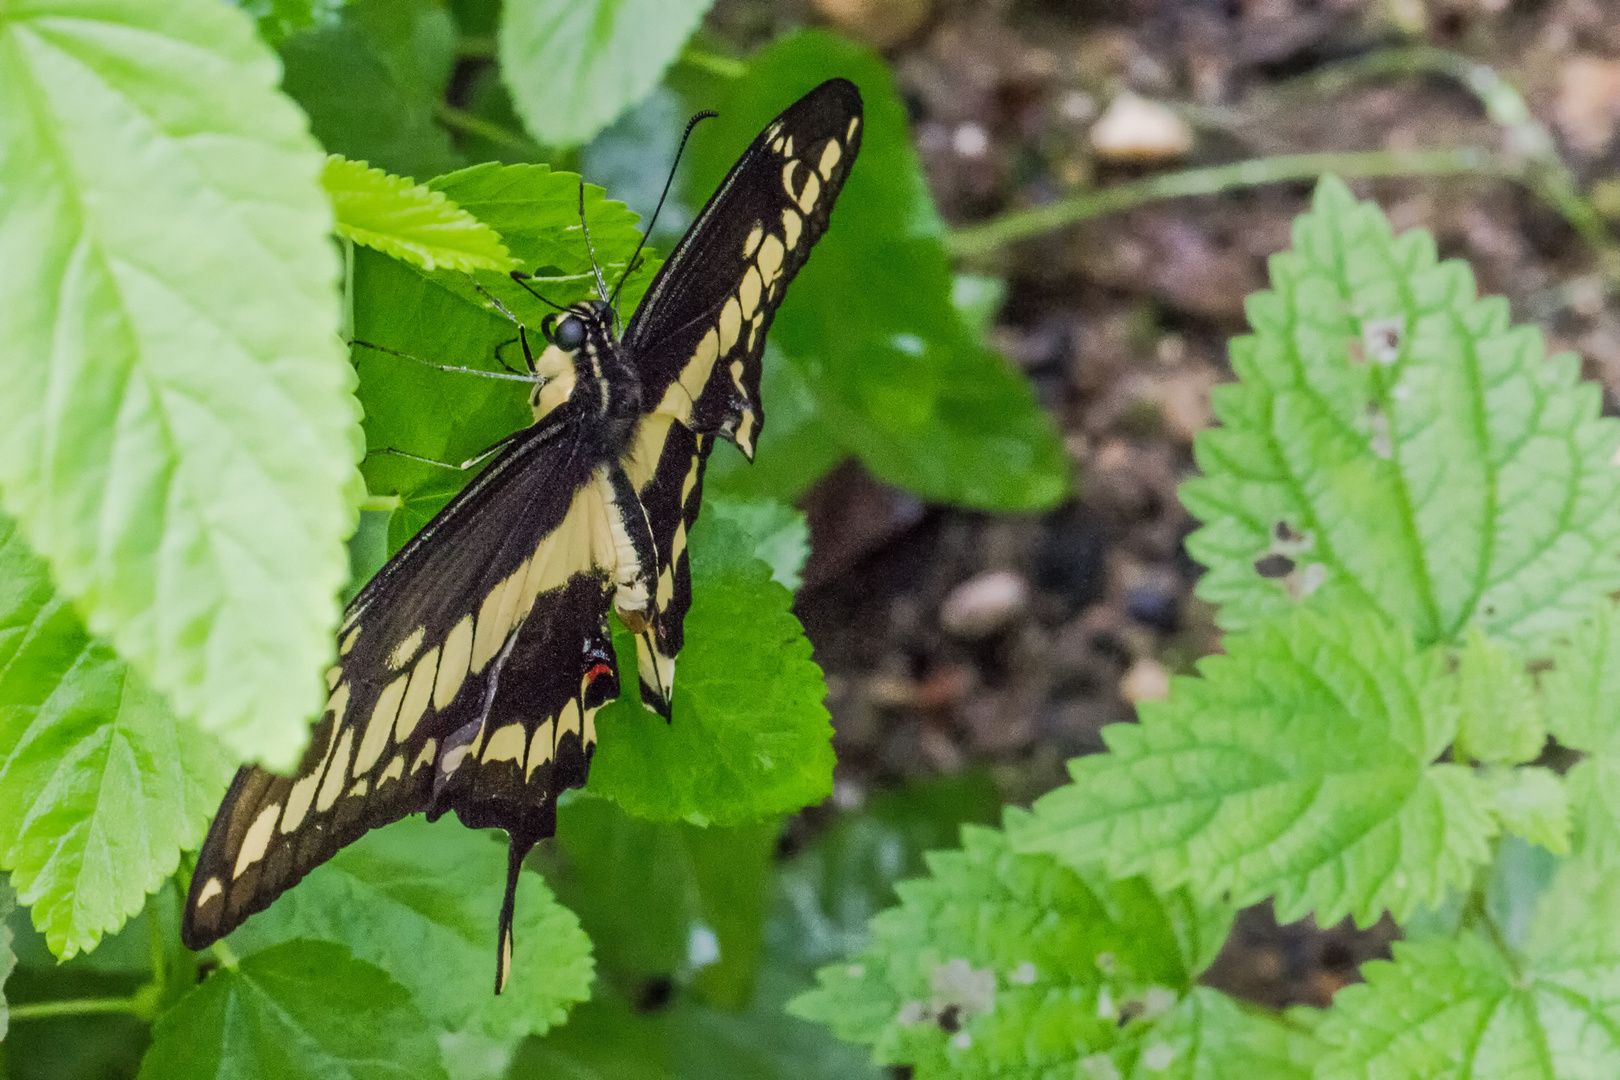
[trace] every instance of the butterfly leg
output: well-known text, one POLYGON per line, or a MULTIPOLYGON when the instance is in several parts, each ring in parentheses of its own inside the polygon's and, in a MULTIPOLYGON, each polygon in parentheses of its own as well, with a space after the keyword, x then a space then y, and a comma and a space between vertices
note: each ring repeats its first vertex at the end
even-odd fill
MULTIPOLYGON (((522 382, 531 384, 537 381, 536 376, 531 373, 498 372, 463 366, 445 365, 425 360, 404 352, 354 338, 350 344, 414 362, 426 367, 442 371, 500 380, 522 382)), ((526 356, 529 350, 525 341, 524 349, 526 356)))

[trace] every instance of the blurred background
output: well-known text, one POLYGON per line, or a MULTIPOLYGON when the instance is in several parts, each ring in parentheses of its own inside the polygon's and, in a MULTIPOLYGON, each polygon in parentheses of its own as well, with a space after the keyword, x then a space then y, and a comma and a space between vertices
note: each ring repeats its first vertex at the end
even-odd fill
MULTIPOLYGON (((1220 644, 1182 539, 1195 527, 1175 493, 1194 468, 1193 437, 1211 423, 1210 388, 1231 378, 1225 343, 1245 331, 1244 296, 1266 286, 1266 258, 1286 247, 1318 173, 1336 171, 1404 228, 1422 225, 1558 349, 1576 350, 1612 410, 1620 383, 1620 324, 1607 302, 1620 267, 1609 225, 1619 215, 1620 7, 1598 0, 718 0, 658 89, 581 147, 547 147, 525 132, 499 79, 496 0, 392 0, 325 6, 310 25, 268 0, 247 6, 286 62, 286 84, 327 148, 421 179, 481 160, 542 161, 577 170, 645 215, 658 195, 684 118, 745 74, 750 56, 812 26, 880 54, 903 108, 908 140, 944 226, 933 230, 951 268, 952 317, 1003 360, 1048 418, 1055 483, 948 495, 951 476, 896 484, 906 467, 854 446, 823 446, 780 375, 765 390, 774 428, 753 478, 717 482, 796 496, 813 540, 796 606, 826 674, 838 762, 833 797, 784 823, 729 831, 659 825, 635 836, 650 860, 608 859, 628 826, 586 810, 549 858, 550 879, 592 932, 603 980, 597 996, 550 1036, 514 1047, 466 1047, 465 1077, 854 1077, 874 1074, 861 1052, 779 1012, 815 969, 861 943, 867 917, 893 902, 892 883, 923 871, 922 852, 953 845, 961 822, 989 822, 1064 781, 1064 760, 1101 749, 1100 733, 1220 644), (698 926, 728 934, 725 970, 704 966, 691 947, 698 926)), ((1388 955, 1390 928, 1277 926, 1264 908, 1246 911, 1206 981, 1264 1005, 1325 1004, 1367 958, 1388 955)), ((133 1076, 146 1041, 145 1025, 117 1016, 15 1026, 0 1063, 15 1078, 133 1076)), ((146 919, 172 919, 169 894, 95 953, 57 969, 17 917, 19 969, 6 988, 12 999, 127 993, 144 978, 146 919)), ((737 145, 697 153, 685 198, 664 212, 654 238, 667 249, 737 145)), ((975 467, 1040 472, 989 438, 975 467)), ((905 292, 909 267, 888 267, 882 293, 905 292)), ((864 219, 841 205, 828 245, 864 219)), ((815 334, 837 334, 838 309, 815 315, 815 334)), ((972 402, 972 382, 940 391, 972 402)))

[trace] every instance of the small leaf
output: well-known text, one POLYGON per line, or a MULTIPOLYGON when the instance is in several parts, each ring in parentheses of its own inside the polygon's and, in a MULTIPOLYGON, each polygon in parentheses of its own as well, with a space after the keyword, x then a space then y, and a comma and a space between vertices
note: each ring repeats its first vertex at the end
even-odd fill
POLYGON ((725 521, 748 537, 754 553, 770 566, 773 580, 796 593, 801 583, 801 573, 809 552, 809 527, 804 513, 776 500, 752 500, 719 497, 705 500, 704 513, 725 521))
POLYGON ((902 904, 871 920, 872 943, 850 960, 821 968, 818 988, 793 999, 790 1013, 827 1024, 843 1039, 873 1046, 876 1063, 911 1065, 919 1078, 971 1075, 1086 1076, 1087 1059, 1125 1060, 1158 1035, 1159 1022, 1190 989, 1194 973, 1188 969, 1172 911, 1187 901, 1156 896, 1141 879, 1107 882, 1094 873, 1082 875, 1045 855, 1017 855, 1000 831, 967 825, 961 851, 932 853, 928 860, 932 876, 899 885, 902 904))
POLYGON ((1476 623, 1469 626, 1456 661, 1460 711, 1455 755, 1458 759, 1512 765, 1535 759, 1543 750, 1547 735, 1535 689, 1522 659, 1512 648, 1488 638, 1476 623))
POLYGON ((498 234, 439 192, 369 166, 332 154, 322 174, 322 181, 334 204, 339 235, 431 271, 438 268, 468 272, 477 269, 504 271, 515 267, 498 234))
POLYGON ((47 560, 58 589, 178 713, 218 736, 236 755, 287 768, 295 762, 325 695, 320 674, 332 654, 338 592, 348 573, 343 541, 355 524, 357 414, 352 375, 336 337, 339 315, 330 205, 317 183, 323 160, 298 109, 275 89, 281 68, 239 11, 211 0, 111 1, 92 6, 42 1, 0 15, 0 184, 13 211, 0 231, 0 449, 0 493, 31 547, 47 560))
POLYGON ((1217 388, 1213 404, 1222 426, 1199 433, 1194 450, 1203 475, 1182 485, 1181 500, 1205 525, 1188 539, 1188 550, 1208 568, 1197 594, 1221 607, 1217 620, 1227 630, 1253 627, 1316 591, 1361 597, 1425 644, 1456 640, 1470 621, 1536 652, 1620 584, 1620 471, 1613 463, 1620 423, 1600 416, 1600 388, 1578 381, 1579 363, 1568 353, 1548 359, 1538 330, 1511 326, 1506 301, 1478 298, 1471 273, 1461 261, 1438 262, 1431 237, 1418 229, 1396 237, 1375 205, 1355 201, 1342 183, 1327 177, 1318 187, 1311 212, 1294 222, 1294 249, 1271 258, 1272 290, 1248 298, 1252 335, 1231 342, 1236 384, 1217 388), (1289 568, 1281 575, 1261 576, 1261 565, 1289 568))
POLYGON ((1505 831, 1546 848, 1554 854, 1563 855, 1569 852, 1570 806, 1563 780, 1549 769, 1527 766, 1486 776, 1494 791, 1494 810, 1505 831))
POLYGON ((1139 1043, 1139 1051, 1131 1069, 1123 1074, 1133 1080, 1203 1080, 1208 1077, 1241 1077, 1245 1080, 1310 1080, 1314 1063, 1323 1049, 1309 1031, 1274 1014, 1237 1001, 1216 990, 1201 986, 1193 988, 1139 1043))
POLYGON ((498 42, 502 75, 517 110, 529 131, 545 143, 580 145, 653 90, 701 20, 713 0, 509 0, 504 5, 498 42))
POLYGON ((1072 783, 1038 800, 1034 817, 1012 833, 1019 850, 1052 852, 1076 866, 1101 859, 1115 876, 1146 873, 1162 890, 1185 884, 1206 901, 1225 896, 1242 906, 1275 894, 1278 919, 1287 922, 1311 912, 1325 925, 1350 914, 1367 926, 1388 908, 1399 922, 1420 906, 1437 906, 1449 889, 1463 887, 1488 857, 1488 843, 1496 831, 1489 789, 1465 767, 1430 763, 1451 740, 1455 728, 1437 653, 1414 654, 1409 637, 1376 615, 1352 609, 1319 616, 1304 608, 1280 623, 1225 639, 1227 654, 1199 662, 1200 679, 1174 679, 1169 701, 1139 705, 1140 724, 1114 724, 1103 730, 1110 753, 1071 760, 1072 783))
MULTIPOLYGON (((754 539, 727 517, 703 515, 691 540, 693 605, 685 620, 685 645, 678 661, 671 723, 642 708, 634 677, 622 678, 626 694, 597 716, 599 739, 587 790, 616 802, 634 816, 666 821, 684 819, 701 824, 736 825, 794 811, 822 799, 831 791, 833 758, 823 676, 811 657, 811 647, 791 609, 791 594, 772 578, 772 570, 754 554, 754 539)), ((633 639, 621 631, 617 636, 620 672, 636 671, 633 639)))
POLYGON ((405 1080, 445 1080, 434 1027, 412 1003, 408 992, 371 965, 352 959, 342 946, 316 941, 291 941, 243 959, 238 968, 218 970, 157 1021, 140 1074, 142 1080, 215 1080, 224 1076, 274 1077, 278 1080, 405 1080))
POLYGON ((11 522, 0 516, 0 840, 0 865, 11 872, 11 882, 55 954, 64 958, 95 947, 104 932, 116 929, 142 908, 146 895, 176 870, 180 852, 197 847, 230 777, 229 763, 209 736, 175 719, 164 703, 101 643, 88 635, 70 603, 54 594, 42 563, 28 552, 11 522))
POLYGON ((246 955, 294 938, 310 938, 341 943, 358 959, 375 965, 411 992, 422 1013, 446 1029, 500 1038, 540 1033, 564 1021, 571 1005, 588 998, 593 969, 590 944, 573 913, 559 904, 537 874, 521 874, 514 929, 515 949, 509 981, 502 995, 493 994, 497 919, 506 876, 505 844, 448 820, 431 825, 415 816, 368 834, 342 850, 231 937, 231 945, 246 955))

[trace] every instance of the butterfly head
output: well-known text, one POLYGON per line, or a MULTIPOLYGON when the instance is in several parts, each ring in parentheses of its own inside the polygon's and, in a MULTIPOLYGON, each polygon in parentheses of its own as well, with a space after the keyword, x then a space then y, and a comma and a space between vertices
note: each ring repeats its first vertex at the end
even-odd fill
POLYGON ((535 362, 535 374, 541 378, 530 400, 537 420, 564 401, 578 397, 581 409, 605 420, 632 420, 640 414, 640 386, 635 370, 625 362, 617 339, 615 310, 606 301, 595 299, 576 303, 546 318, 540 326, 549 346, 535 362))

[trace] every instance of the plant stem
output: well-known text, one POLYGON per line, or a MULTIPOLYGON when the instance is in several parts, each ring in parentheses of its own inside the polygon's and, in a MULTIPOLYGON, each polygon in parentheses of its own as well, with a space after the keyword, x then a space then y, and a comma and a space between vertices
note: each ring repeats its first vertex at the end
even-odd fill
POLYGON ((749 65, 744 61, 714 53, 689 45, 680 53, 679 62, 724 79, 737 79, 746 74, 749 65))
POLYGON ((143 1005, 134 997, 117 998, 69 999, 65 1000, 12 1004, 9 1008, 9 1020, 43 1019, 66 1016, 113 1013, 139 1014, 143 1005))
POLYGON ((1346 179, 1371 177, 1472 175, 1517 178, 1517 172, 1488 151, 1474 146, 1448 149, 1302 153, 1276 156, 1153 176, 1096 191, 1085 192, 1041 206, 1012 211, 987 222, 950 231, 944 241, 949 256, 965 260, 989 254, 1004 245, 1062 227, 1159 200, 1194 195, 1213 194, 1279 182, 1312 179, 1330 172, 1346 179))
POLYGON ((219 939, 212 944, 210 949, 223 967, 233 971, 238 967, 239 961, 224 939, 219 939))
POLYGON ((402 500, 398 494, 390 495, 380 495, 368 494, 362 501, 359 507, 360 511, 383 512, 391 512, 400 508, 402 500))
POLYGON ((447 127, 488 141, 527 156, 537 156, 541 151, 541 147, 526 135, 510 131, 506 127, 441 101, 436 107, 436 118, 447 127))

